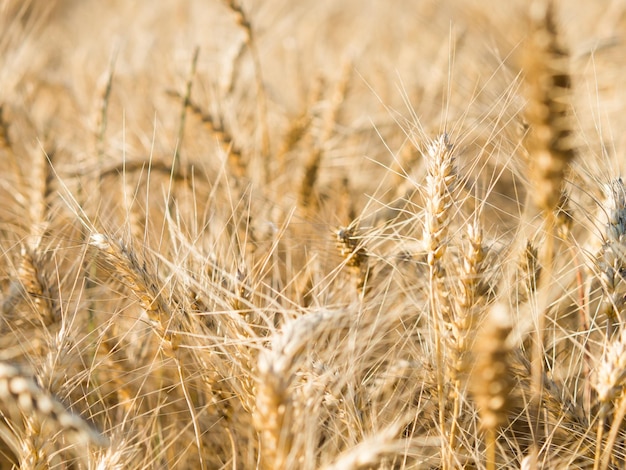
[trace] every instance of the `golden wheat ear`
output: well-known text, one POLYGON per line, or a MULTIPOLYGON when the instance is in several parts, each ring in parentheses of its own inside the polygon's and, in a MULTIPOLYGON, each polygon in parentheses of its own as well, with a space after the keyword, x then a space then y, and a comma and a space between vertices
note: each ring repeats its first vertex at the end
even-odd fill
POLYGON ((473 396, 479 411, 481 426, 486 431, 486 465, 488 469, 495 469, 496 459, 496 440, 498 430, 507 422, 509 409, 511 405, 511 395, 514 385, 514 378, 511 371, 511 349, 507 340, 513 328, 507 306, 498 303, 492 307, 481 331, 478 335, 473 350, 475 361, 470 384, 473 396))
MULTIPOLYGON (((428 170, 424 188, 425 206, 423 213, 423 245, 429 267, 428 288, 428 300, 431 320, 435 337, 435 351, 437 370, 437 391, 439 423, 442 432, 446 433, 447 423, 445 413, 447 397, 445 391, 445 375, 447 371, 445 360, 444 323, 450 320, 451 304, 443 284, 445 272, 444 256, 449 244, 449 227, 455 202, 455 190, 457 183, 457 175, 455 151, 446 134, 442 134, 431 142, 424 156, 427 160, 428 170)), ((450 461, 452 447, 442 440, 441 454, 446 462, 450 461)))
POLYGON ((448 136, 444 134, 433 141, 428 150, 428 171, 425 190, 426 194, 426 205, 424 227, 424 247, 427 253, 428 265, 432 267, 437 271, 442 269, 441 260, 448 246, 448 230, 451 213, 451 207, 454 203, 453 196, 457 181, 456 162, 453 145, 449 141, 448 136))
POLYGON ((92 444, 103 447, 109 444, 108 438, 96 430, 82 418, 68 410, 64 405, 43 389, 34 380, 23 373, 18 367, 4 362, 0 362, 0 401, 2 405, 10 410, 17 410, 25 416, 34 416, 41 421, 45 420, 57 428, 62 429, 75 443, 92 444))
POLYGON ((0 149, 6 149, 12 151, 12 143, 9 134, 9 124, 5 118, 4 111, 4 105, 0 105, 0 149))
MULTIPOLYGON (((626 382, 626 332, 624 329, 620 335, 614 339, 605 346, 603 358, 598 369, 595 387, 597 391, 597 403, 599 406, 599 413, 597 427, 595 461, 594 469, 600 468, 601 460, 606 453, 611 453, 613 444, 611 435, 607 441, 606 448, 603 449, 604 432, 606 424, 606 419, 615 408, 622 408, 616 406, 615 402, 621 401, 624 404, 624 396, 618 401, 618 397, 623 394, 624 386, 626 382)), ((623 415, 620 419, 620 410, 618 409, 615 419, 621 422, 623 415)))
MULTIPOLYGON (((545 333, 548 329, 546 322, 550 288, 554 281, 554 240, 558 222, 557 214, 560 202, 564 201, 564 186, 566 173, 575 156, 571 103, 571 79, 569 71, 569 53, 564 46, 556 24, 554 2, 550 0, 537 0, 530 5, 530 31, 524 57, 523 68, 527 102, 525 112, 529 130, 525 144, 529 159, 532 197, 536 206, 543 213, 545 225, 545 246, 539 256, 543 271, 542 286, 537 286, 538 316, 533 334, 532 371, 533 394, 531 398, 531 408, 540 409, 544 393, 543 380, 545 361, 545 333)), ((541 432, 538 419, 534 419, 532 434, 534 439, 532 454, 534 464, 540 449, 538 438, 541 432)), ((531 275, 527 290, 532 291, 534 287, 532 270, 528 270, 531 275)), ((530 256, 527 267, 531 268, 530 256)))
POLYGON ((356 285, 358 290, 362 291, 366 283, 369 271, 368 263, 369 256, 363 242, 363 237, 359 235, 356 223, 349 226, 340 228, 336 232, 337 242, 340 253, 346 260, 346 264, 354 271, 357 280, 356 285))
POLYGON ((624 278, 623 273, 626 266, 625 262, 626 246, 626 187, 621 178, 616 178, 604 187, 605 199, 602 209, 606 217, 606 223, 604 227, 604 242, 599 252, 596 256, 596 263, 603 292, 603 303, 601 311, 608 316, 607 335, 611 336, 615 327, 620 323, 620 316, 626 307, 626 300, 624 296, 624 278))
POLYGON ((531 30, 523 64, 527 96, 526 117, 530 129, 526 144, 530 159, 534 202, 543 211, 554 211, 562 198, 562 186, 566 170, 575 156, 571 115, 571 78, 569 72, 569 53, 560 43, 560 37, 555 24, 553 1, 536 1, 531 8, 531 30))
POLYGON ((255 76, 257 99, 257 121, 260 129, 261 139, 260 144, 261 150, 260 155, 263 160, 264 181, 268 183, 270 176, 270 159, 271 147, 267 105, 267 98, 262 71, 260 55, 253 26, 250 18, 238 0, 224 0, 225 4, 235 16, 237 23, 245 31, 245 37, 244 41, 251 54, 252 59, 255 72, 255 76))

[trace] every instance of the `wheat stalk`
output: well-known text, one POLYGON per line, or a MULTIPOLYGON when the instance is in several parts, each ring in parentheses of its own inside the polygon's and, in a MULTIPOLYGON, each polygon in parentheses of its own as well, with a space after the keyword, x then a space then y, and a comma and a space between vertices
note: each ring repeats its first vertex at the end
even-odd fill
MULTIPOLYGON (((441 343, 443 339, 442 325, 444 320, 449 316, 449 306, 448 301, 442 290, 441 279, 444 273, 444 267, 442 259, 448 245, 447 235, 453 202, 453 195, 457 178, 453 148, 445 133, 432 142, 427 151, 427 159, 428 171, 424 190, 425 200, 423 242, 429 268, 429 298, 430 314, 435 330, 435 349, 437 372, 437 387, 439 410, 439 423, 442 434, 447 429, 445 415, 446 403, 444 387, 445 361, 441 343)), ((446 444, 442 442, 442 455, 449 457, 446 444)), ((449 460, 444 457, 444 461, 449 465, 449 460)))
MULTIPOLYGON (((530 129, 526 144, 530 159, 533 198, 535 203, 546 215, 546 244, 543 257, 544 281, 552 283, 553 243, 555 221, 554 212, 562 198, 562 189, 566 170, 574 159, 573 132, 570 115, 571 83, 569 72, 568 52, 560 43, 560 36, 555 25, 554 6, 552 0, 536 1, 531 6, 531 28, 524 66, 528 100, 525 113, 530 129)), ((538 307, 539 311, 534 343, 532 376, 535 389, 532 401, 536 406, 541 401, 543 368, 545 318, 548 300, 548 290, 544 289, 540 298, 538 307)), ((535 437, 539 432, 539 428, 535 427, 534 431, 535 437)))

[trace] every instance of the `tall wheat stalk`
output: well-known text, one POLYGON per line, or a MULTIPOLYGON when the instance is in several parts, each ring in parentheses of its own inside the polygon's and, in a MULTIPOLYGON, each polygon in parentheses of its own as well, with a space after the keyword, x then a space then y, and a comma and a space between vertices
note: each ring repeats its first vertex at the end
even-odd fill
MULTIPOLYGON (((448 142, 448 137, 444 134, 436 139, 429 147, 426 157, 428 161, 428 172, 425 189, 426 207, 424 213, 425 218, 423 236, 429 270, 429 304, 431 319, 433 323, 435 336, 435 350, 437 373, 437 389, 439 412, 439 425, 443 436, 447 432, 446 415, 446 391, 444 387, 446 368, 442 347, 444 318, 449 315, 449 309, 448 298, 443 293, 442 279, 444 275, 443 257, 448 245, 447 235, 449 220, 454 202, 453 195, 457 175, 452 145, 448 142)), ((442 453, 445 462, 449 462, 448 450, 450 445, 442 439, 442 453)))

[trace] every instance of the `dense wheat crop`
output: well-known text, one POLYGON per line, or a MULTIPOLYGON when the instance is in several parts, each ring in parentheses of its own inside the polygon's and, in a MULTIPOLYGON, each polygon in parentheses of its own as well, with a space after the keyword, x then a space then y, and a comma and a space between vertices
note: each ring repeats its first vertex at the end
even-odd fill
POLYGON ((621 0, 592 1, 368 0, 3 0, 0 9, 0 468, 238 469, 623 468, 626 463, 626 187, 620 177, 625 165, 626 4, 621 0))

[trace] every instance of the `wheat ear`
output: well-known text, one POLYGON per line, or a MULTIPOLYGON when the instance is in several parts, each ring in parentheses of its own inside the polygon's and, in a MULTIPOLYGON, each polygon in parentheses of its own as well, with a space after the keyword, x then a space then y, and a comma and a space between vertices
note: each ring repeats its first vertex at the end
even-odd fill
POLYGON ((108 112, 111 95, 113 87, 113 82, 116 58, 114 54, 110 63, 107 71, 99 80, 97 87, 97 104, 94 118, 95 144, 96 155, 98 156, 98 164, 101 171, 104 161, 104 142, 107 129, 108 119, 108 112))
POLYGON ((447 135, 444 134, 431 143, 427 151, 428 171, 425 190, 426 207, 424 212, 425 222, 423 233, 424 245, 427 255, 428 265, 436 272, 444 269, 441 260, 447 248, 448 225, 450 214, 450 209, 453 203, 452 195, 456 185, 457 176, 453 148, 448 139, 447 135))
POLYGON ((314 200, 315 187, 318 179, 320 168, 324 154, 324 148, 328 143, 333 134, 335 125, 338 119, 341 107, 347 93, 352 71, 351 65, 348 61, 344 66, 343 73, 336 85, 324 118, 321 134, 308 157, 304 167, 304 175, 300 187, 299 200, 300 206, 306 209, 310 209, 314 206, 315 198, 314 200))
POLYGON ((454 316, 451 320, 449 342, 450 357, 449 361, 450 373, 454 383, 454 402, 449 441, 452 449, 456 446, 456 436, 461 409, 462 391, 462 378, 468 368, 467 360, 469 355, 474 334, 477 314, 480 307, 485 301, 486 292, 484 275, 485 267, 485 251, 482 230, 477 217, 466 226, 466 241, 461 250, 462 260, 459 270, 459 292, 455 298, 454 316))
POLYGON ((568 51, 560 43, 560 36, 556 28, 552 0, 543 0, 534 2, 531 8, 531 30, 524 68, 528 102, 526 108, 526 116, 530 129, 526 144, 531 161, 531 175, 534 183, 533 194, 535 202, 539 208, 547 212, 555 209, 561 199, 563 181, 566 169, 574 158, 573 135, 570 111, 571 80, 568 70, 568 51))
MULTIPOLYGON (((223 124, 222 119, 216 118, 206 112, 189 98, 186 102, 186 105, 193 114, 199 117, 202 123, 215 138, 224 152, 227 156, 229 167, 236 181, 247 176, 247 163, 244 159, 243 152, 235 143, 232 135, 223 124)), ((169 95, 181 97, 181 95, 173 91, 168 91, 169 95)))
POLYGON ((594 470, 600 468, 601 457, 605 451, 610 453, 611 449, 602 450, 603 433, 605 425, 605 420, 612 403, 615 399, 622 391, 626 382, 626 330, 623 330, 620 336, 612 341, 606 346, 604 356, 597 373, 597 380, 596 389, 598 393, 598 400, 600 407, 597 427, 596 449, 594 465, 594 470))
POLYGON ((615 323, 619 322, 619 315, 625 304, 623 293, 619 288, 623 281, 623 272, 626 266, 626 187, 621 178, 617 178, 605 186, 605 201, 602 208, 606 216, 604 243, 598 257, 598 266, 600 273, 600 280, 606 300, 603 312, 608 316, 607 335, 610 338, 615 323))
MULTIPOLYGON (((562 189, 567 169, 574 157, 573 134, 570 105, 571 93, 571 79, 569 73, 569 58, 567 50, 560 44, 560 36, 555 25, 554 6, 552 0, 540 0, 531 5, 531 27, 524 65, 525 79, 528 102, 526 106, 526 118, 530 129, 526 144, 530 160, 533 198, 536 206, 544 212, 546 227, 546 242, 542 258, 545 286, 538 301, 538 315, 532 357, 533 394, 530 407, 538 410, 542 401, 544 365, 544 341, 545 319, 549 301, 549 285, 552 281, 553 247, 556 222, 554 212, 562 198, 562 189)), ((539 420, 535 418, 533 459, 538 453, 539 420)))
POLYGON ((175 174, 179 174, 182 167, 184 173, 188 167, 181 160, 181 152, 185 131, 185 126, 187 113, 189 106, 193 81, 196 71, 199 54, 199 48, 196 46, 192 57, 190 69, 185 88, 185 93, 182 99, 181 111, 180 112, 178 133, 172 173, 175 174))
POLYGON ((156 273, 150 271, 147 263, 141 264, 130 248, 121 241, 113 242, 105 235, 98 233, 91 234, 90 244, 99 250, 113 267, 123 283, 131 290, 146 313, 154 329, 161 341, 164 353, 175 360, 181 387, 188 407, 195 433, 199 462, 203 463, 201 434, 192 399, 187 386, 182 362, 178 353, 179 341, 177 330, 182 319, 175 314, 180 313, 178 303, 174 300, 167 300, 163 293, 163 287, 157 284, 158 277, 156 273))
MULTIPOLYGON (((448 300, 442 291, 441 280, 444 270, 442 259, 448 244, 448 228, 453 202, 452 196, 455 189, 457 177, 453 147, 448 140, 447 134, 443 134, 433 141, 429 147, 426 154, 428 170, 424 191, 425 197, 423 240, 429 268, 429 299, 430 315, 434 326, 435 336, 435 349, 437 372, 437 387, 439 410, 439 423, 442 433, 445 433, 445 406, 444 385, 445 363, 441 344, 443 340, 442 325, 449 309, 448 300)), ((444 457, 449 453, 447 443, 442 438, 442 455, 444 463, 449 460, 444 457)))
POLYGON ((483 244, 483 235, 479 222, 476 220, 466 226, 467 236, 462 251, 462 261, 459 268, 458 279, 460 293, 455 298, 456 305, 454 318, 451 323, 453 344, 451 366, 453 377, 458 378, 467 366, 464 356, 470 346, 471 334, 475 326, 477 309, 484 300, 487 292, 484 278, 486 249, 483 244))
POLYGON ((539 283, 541 278, 542 268, 539 259, 538 249, 532 241, 528 240, 519 258, 517 265, 517 284, 516 300, 518 304, 526 302, 535 295, 539 283))
POLYGON ((254 424, 261 437, 262 444, 261 461, 264 468, 278 470, 291 468, 301 449, 293 447, 297 433, 304 433, 305 429, 296 429, 296 422, 299 403, 294 403, 290 388, 296 377, 298 366, 304 358, 313 338, 329 328, 337 321, 336 312, 320 311, 302 316, 286 324, 281 331, 274 336, 271 347, 260 352, 258 359, 258 375, 256 387, 256 408, 254 412, 254 424))
POLYGON ((324 467, 324 470, 355 470, 367 468, 375 468, 381 466, 382 457, 386 455, 393 455, 397 453, 402 453, 407 443, 397 439, 397 436, 400 430, 400 423, 392 423, 389 427, 378 432, 373 436, 364 439, 361 443, 339 455, 331 465, 324 467))
POLYGON ((308 95, 304 108, 299 115, 290 120, 289 126, 285 133, 278 154, 279 171, 282 175, 286 169, 286 155, 292 150, 306 137, 307 142, 312 140, 310 129, 315 116, 315 106, 321 99, 325 81, 321 76, 314 80, 308 95))
POLYGON ((498 303, 492 307, 478 336, 473 350, 475 359, 470 385, 480 415, 481 425, 486 433, 486 469, 491 470, 496 469, 496 438, 499 428, 506 423, 508 406, 510 406, 510 395, 514 385, 511 369, 511 349, 507 341, 512 330, 512 326, 507 307, 502 304, 498 303))
POLYGON ((113 242, 105 235, 98 233, 91 234, 90 244, 100 251, 115 269, 115 273, 120 277, 122 281, 134 294, 161 338, 172 344, 172 349, 176 350, 176 344, 172 342, 172 334, 169 323, 172 319, 172 314, 168 302, 163 296, 162 289, 155 282, 156 277, 148 272, 146 264, 140 263, 132 250, 121 241, 113 242))
POLYGON ((340 253, 346 260, 346 264, 355 272, 357 279, 357 289, 361 292, 365 286, 368 274, 368 263, 369 257, 367 251, 363 245, 363 239, 357 235, 357 229, 355 225, 350 225, 352 226, 339 228, 336 233, 337 240, 340 253))
POLYGON ((46 419, 72 436, 76 443, 88 443, 100 446, 108 446, 108 439, 88 424, 85 420, 69 411, 66 407, 39 386, 35 381, 24 374, 18 367, 4 362, 0 362, 0 399, 8 408, 16 408, 26 416, 34 414, 41 420, 46 419))
POLYGON ((245 32, 245 43, 250 51, 255 72, 255 79, 257 95, 257 111, 261 134, 261 150, 260 155, 263 161, 264 181, 269 183, 270 175, 270 160, 271 156, 270 139, 267 105, 267 99, 261 64, 260 55, 258 50, 256 38, 251 21, 238 0, 224 0, 229 9, 235 14, 237 22, 245 32))
POLYGON ((19 186, 23 187, 22 175, 15 152, 9 130, 10 130, 9 122, 5 113, 6 109, 4 104, 0 104, 0 155, 6 154, 2 158, 8 158, 9 163, 14 174, 18 181, 19 186))
POLYGON ((41 245, 42 238, 48 229, 49 222, 48 198, 50 191, 50 183, 54 177, 48 155, 43 152, 34 158, 31 167, 29 196, 30 196, 29 212, 30 220, 30 231, 27 242, 22 248, 20 264, 17 273, 22 288, 32 302, 43 325, 49 325, 55 320, 59 313, 58 309, 52 294, 53 290, 43 268, 44 254, 41 245))

